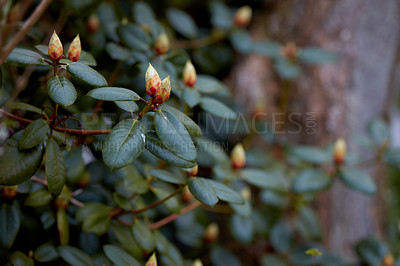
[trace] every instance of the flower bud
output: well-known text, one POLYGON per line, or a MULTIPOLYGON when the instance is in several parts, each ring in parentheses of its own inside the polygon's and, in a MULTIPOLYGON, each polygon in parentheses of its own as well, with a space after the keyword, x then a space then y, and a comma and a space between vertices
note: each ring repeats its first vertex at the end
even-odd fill
POLYGON ((195 165, 197 166, 194 166, 188 174, 189 174, 189 177, 193 177, 197 176, 198 172, 198 164, 195 165))
POLYGON ((251 191, 249 187, 244 187, 240 192, 243 198, 247 200, 250 200, 251 198, 251 191))
POLYGON ((10 199, 16 196, 18 193, 17 188, 19 187, 16 185, 14 186, 3 186, 2 189, 2 195, 7 198, 10 199))
POLYGON ((81 53, 81 44, 79 36, 79 34, 77 34, 77 35, 72 42, 69 47, 68 52, 68 59, 72 61, 73 62, 75 62, 79 60, 81 53))
POLYGON ((231 153, 231 163, 233 168, 236 169, 240 169, 244 167, 246 159, 246 157, 244 149, 241 143, 238 143, 233 149, 231 153))
POLYGON ((386 254, 382 260, 381 265, 384 266, 393 266, 395 265, 395 261, 392 255, 389 253, 390 254, 386 254))
POLYGON ((219 228, 217 224, 215 223, 211 223, 206 229, 204 233, 204 234, 203 238, 206 243, 211 243, 215 241, 218 237, 219 233, 219 228))
POLYGON ((196 70, 190 60, 189 59, 186 63, 186 64, 183 71, 183 83, 187 86, 192 87, 195 85, 197 78, 196 70))
POLYGON ((48 48, 48 52, 50 59, 57 62, 62 58, 63 54, 63 47, 61 42, 58 36, 55 31, 54 32, 50 39, 48 48))
POLYGON ((169 40, 166 34, 167 33, 162 33, 157 39, 154 46, 156 53, 160 55, 167 53, 169 49, 169 40))
POLYGON ((150 96, 153 97, 156 93, 161 87, 161 80, 157 72, 151 64, 149 64, 149 66, 145 74, 145 80, 146 84, 145 85, 146 89, 146 93, 150 96))
POLYGON ((336 165, 339 165, 343 163, 346 157, 346 143, 344 139, 340 138, 335 142, 333 152, 333 158, 336 165))
POLYGON ((157 266, 157 261, 156 254, 154 251, 153 253, 149 259, 146 263, 145 266, 157 266))
POLYGON ((93 33, 97 31, 100 27, 100 22, 99 18, 96 14, 92 14, 88 19, 86 23, 86 27, 89 32, 93 33))
POLYGON ((181 197, 182 195, 182 200, 184 203, 188 203, 192 201, 194 197, 192 193, 190 191, 187 185, 183 188, 182 192, 181 197))
POLYGON ((234 24, 238 27, 245 27, 249 24, 252 17, 252 9, 248 6, 243 6, 237 10, 234 16, 234 24))
POLYGON ((281 48, 280 53, 281 55, 287 59, 292 62, 295 62, 299 54, 299 49, 296 45, 296 44, 292 42, 288 42, 285 46, 281 48))
POLYGON ((193 265, 191 266, 203 266, 203 264, 201 260, 200 259, 196 259, 193 263, 193 265))

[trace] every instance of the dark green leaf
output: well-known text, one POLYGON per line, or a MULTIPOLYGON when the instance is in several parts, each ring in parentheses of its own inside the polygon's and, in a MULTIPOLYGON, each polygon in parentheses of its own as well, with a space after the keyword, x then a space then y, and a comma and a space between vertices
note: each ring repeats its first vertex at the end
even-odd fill
POLYGON ((194 177, 196 178, 190 178, 188 184, 189 189, 196 199, 205 204, 211 206, 215 205, 218 201, 217 195, 215 190, 211 183, 207 179, 199 177, 194 177))
POLYGON ((196 25, 194 21, 187 13, 182 11, 175 8, 169 8, 166 13, 167 17, 168 20, 174 29, 178 32, 184 36, 188 38, 193 38, 197 37, 198 33, 198 30, 196 25))
POLYGON ((33 51, 25 49, 19 48, 15 48, 6 59, 6 62, 9 63, 17 65, 43 65, 44 61, 43 57, 39 54, 33 51))
POLYGON ((220 91, 226 86, 217 79, 211 76, 205 75, 198 75, 197 78, 196 84, 195 86, 203 93, 216 93, 220 91))
POLYGON ((140 266, 141 264, 133 257, 128 253, 122 249, 117 246, 113 245, 105 245, 104 244, 103 249, 107 257, 116 265, 125 265, 140 266))
POLYGON ((351 188, 367 194, 373 194, 375 193, 377 189, 375 184, 371 177, 364 171, 353 168, 345 168, 340 171, 340 177, 344 184, 351 188))
POLYGON ((78 62, 73 62, 68 64, 67 69, 71 76, 78 81, 83 84, 94 87, 105 87, 107 86, 107 82, 105 78, 99 73, 92 68, 82 63, 78 62))
POLYGON ((209 184, 210 182, 215 191, 218 198, 225 201, 232 203, 239 204, 244 204, 244 200, 242 196, 240 194, 229 187, 219 182, 212 180, 208 180, 209 184))
POLYGON ((199 126, 188 116, 179 110, 171 106, 164 104, 161 107, 161 109, 169 112, 176 116, 181 122, 185 127, 189 134, 196 137, 202 137, 202 132, 199 126))
POLYGON ((279 58, 280 56, 280 52, 281 46, 279 43, 267 41, 261 41, 263 42, 259 42, 253 43, 251 50, 252 52, 266 56, 272 58, 279 58))
POLYGON ((34 265, 34 261, 30 258, 20 251, 15 251, 11 256, 11 262, 13 266, 32 266, 34 265))
POLYGON ((210 3, 211 15, 211 22, 214 27, 227 30, 228 29, 230 29, 233 25, 233 17, 231 12, 228 6, 221 2, 214 1, 210 3))
POLYGON ((232 234, 240 243, 247 244, 251 243, 254 233, 254 229, 252 221, 250 218, 241 216, 239 215, 233 215, 231 216, 230 225, 230 229, 232 233, 232 234))
POLYGON ((103 149, 102 147, 104 163, 112 170, 118 169, 123 167, 133 162, 144 150, 145 138, 144 131, 145 133, 144 125, 140 122, 136 120, 132 119, 126 119, 117 124, 108 135, 103 144, 103 149))
POLYGON ((308 169, 303 171, 298 175, 295 178, 292 185, 292 190, 297 193, 312 192, 322 191, 323 190, 329 187, 332 182, 332 179, 324 172, 320 170, 310 169, 308 169))
POLYGON ((249 200, 248 199, 244 199, 244 204, 239 204, 229 203, 229 204, 235 212, 236 213, 244 217, 250 217, 250 216, 252 212, 252 206, 249 200))
POLYGON ((50 138, 46 145, 45 162, 45 168, 47 181, 48 185, 48 189, 53 198, 57 198, 61 192, 64 186, 66 177, 66 172, 64 158, 62 153, 60 150, 58 145, 54 139, 50 138))
POLYGON ((92 11, 97 9, 95 8, 103 1, 93 0, 67 0, 66 3, 67 8, 71 10, 76 13, 83 14, 88 14, 92 11))
POLYGON ((390 140, 390 131, 387 124, 383 119, 378 118, 369 122, 367 128, 370 135, 372 139, 376 144, 381 145, 385 142, 390 140))
POLYGON ((183 98, 186 103, 192 108, 198 104, 200 102, 201 96, 199 92, 196 88, 193 88, 185 87, 183 93, 183 98))
POLYGON ((104 88, 100 88, 94 89, 92 90, 87 93, 87 96, 100 100, 111 101, 136 101, 140 99, 139 95, 138 95, 134 92, 128 89, 117 87, 102 87, 104 88))
POLYGON ((299 66, 293 63, 292 63, 285 59, 278 59, 274 65, 275 69, 281 78, 286 79, 293 79, 300 75, 301 74, 301 70, 299 66))
POLYGON ((111 211, 109 207, 105 205, 98 203, 86 203, 83 207, 79 208, 76 214, 76 219, 82 222, 82 228, 83 232, 87 233, 92 232, 98 234, 103 234, 107 232, 111 223, 110 212, 111 211))
MULTIPOLYGON (((170 184, 160 181, 156 181, 158 182, 153 182, 151 188, 152 191, 156 196, 158 200, 162 200, 169 196, 176 191, 176 188, 170 184)), ((181 209, 180 204, 180 200, 178 200, 179 195, 176 195, 171 198, 170 198, 163 204, 166 208, 172 212, 179 213, 180 209, 181 209)))
POLYGON ((156 18, 154 13, 152 9, 147 3, 143 2, 135 2, 133 6, 133 16, 136 22, 140 24, 153 25, 156 23, 156 18))
POLYGON ((155 241, 153 234, 150 230, 146 225, 139 221, 138 221, 136 222, 135 222, 132 228, 133 235, 135 239, 138 243, 145 251, 150 252, 154 249, 156 244, 155 241))
POLYGON ((388 163, 394 166, 399 167, 400 167, 400 148, 391 148, 389 149, 388 149, 384 156, 384 160, 388 163))
POLYGON ((130 48, 135 50, 142 51, 144 51, 143 52, 148 50, 150 45, 150 38, 139 26, 132 24, 125 24, 127 25, 122 25, 117 28, 117 32, 122 42, 130 48))
POLYGON ((0 185, 4 185, 8 186, 17 185, 31 178, 36 172, 39 168, 43 157, 43 148, 41 144, 31 149, 22 151, 18 150, 18 142, 22 135, 24 131, 20 131, 12 136, 6 143, 3 148, 3 153, 0 157, 0 185))
POLYGON ((240 266, 242 265, 240 261, 234 254, 223 248, 218 247, 211 249, 211 258, 214 266, 225 266, 227 265, 232 266, 240 266))
POLYGON ((219 101, 212 98, 207 97, 203 97, 200 101, 200 105, 202 109, 215 115, 222 118, 229 119, 236 119, 237 117, 236 113, 224 104, 219 101))
POLYGON ((63 245, 68 245, 70 233, 69 235, 69 225, 68 218, 66 212, 66 211, 63 207, 59 207, 56 211, 56 217, 57 227, 60 245, 65 246, 63 245))
POLYGON ((16 110, 14 109, 24 110, 32 112, 39 114, 42 114, 42 110, 39 108, 29 104, 21 102, 10 102, 6 104, 5 103, 5 107, 9 108, 7 109, 16 110))
POLYGON ((139 109, 138 105, 135 102, 131 101, 114 101, 114 102, 118 107, 127 112, 131 112, 132 113, 138 111, 139 109))
POLYGON ((27 126, 21 138, 18 143, 18 147, 20 150, 24 150, 33 148, 37 146, 43 142, 46 137, 47 133, 50 129, 49 125, 48 124, 45 120, 41 119, 37 119, 27 126))
POLYGON ((150 175, 151 175, 158 178, 163 181, 175 184, 184 184, 188 181, 187 180, 184 176, 172 173, 168 171, 160 169, 153 169, 150 171, 150 175))
POLYGON ((272 174, 261 170, 255 169, 245 169, 241 171, 240 170, 240 175, 249 183, 256 186, 266 189, 268 189, 280 191, 285 191, 285 184, 281 176, 272 174))
POLYGON ((59 256, 59 255, 55 247, 52 245, 48 243, 45 243, 37 248, 34 253, 34 259, 40 262, 49 262, 54 260, 58 258, 59 256))
POLYGON ((269 254, 267 255, 263 255, 261 259, 261 265, 264 266, 288 266, 288 264, 281 258, 277 255, 273 255, 269 254))
POLYGON ((20 213, 18 207, 14 205, 10 205, 3 203, 0 207, 0 246, 9 249, 13 244, 16 236, 19 230, 21 222, 20 219, 20 213))
POLYGON ((369 265, 383 265, 382 261, 385 255, 389 254, 390 252, 386 244, 373 237, 369 237, 362 240, 358 243, 357 242, 356 248, 357 254, 361 257, 362 261, 366 262, 369 265))
POLYGON ((230 40, 233 46, 237 51, 242 53, 246 53, 251 51, 253 47, 251 46, 253 45, 251 36, 248 31, 247 31, 243 29, 235 31, 230 35, 230 40))
POLYGON ((24 204, 27 206, 36 207, 38 207, 46 205, 50 203, 52 198, 48 191, 45 189, 43 188, 31 193, 30 193, 26 199, 24 204))
POLYGON ((157 134, 164 145, 167 148, 178 157, 191 162, 195 162, 196 158, 196 149, 187 131, 181 122, 175 116, 168 112, 164 112, 158 109, 154 117, 154 123, 157 134))
POLYGON ((59 246, 58 250, 62 259, 71 265, 94 266, 94 263, 91 257, 87 254, 79 249, 75 247, 69 246, 59 246))
POLYGON ((291 246, 291 242, 293 235, 291 230, 287 222, 282 220, 278 222, 278 223, 274 225, 270 232, 270 241, 275 250, 279 252, 280 253, 289 251, 291 246))
POLYGON ((89 66, 96 66, 97 64, 97 63, 94 57, 89 53, 83 50, 82 49, 80 57, 78 61, 79 62, 85 64, 89 66))
POLYGON ((35 48, 45 55, 48 55, 48 45, 44 45, 40 44, 38 45, 36 45, 35 48))
POLYGON ((131 57, 131 54, 129 50, 113 42, 107 43, 106 50, 112 59, 122 61, 124 61, 131 57))
POLYGON ((315 47, 306 47, 308 48, 303 48, 300 52, 299 56, 299 60, 309 64, 320 64, 332 62, 336 61, 339 58, 336 54, 329 52, 323 50, 315 47))
POLYGON ((74 86, 67 78, 60 76, 56 76, 51 78, 50 78, 47 83, 47 90, 50 97, 53 101, 63 106, 67 106, 72 105, 75 101, 77 97, 77 93, 74 86))
POLYGON ((132 230, 128 227, 120 225, 115 225, 113 227, 115 235, 118 241, 122 247, 136 258, 142 258, 143 252, 142 248, 140 247, 136 241, 133 236, 132 230))
POLYGON ((321 164, 326 163, 332 161, 332 157, 330 153, 324 150, 310 146, 297 146, 291 150, 292 153, 299 158, 311 163, 321 164))

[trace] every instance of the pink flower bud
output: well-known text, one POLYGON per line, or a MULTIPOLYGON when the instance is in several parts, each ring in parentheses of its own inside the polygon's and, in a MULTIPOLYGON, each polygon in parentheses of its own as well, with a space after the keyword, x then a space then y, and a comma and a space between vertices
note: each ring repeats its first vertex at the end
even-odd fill
POLYGON ((63 54, 63 47, 61 42, 58 36, 55 31, 51 37, 50 42, 49 40, 48 52, 50 59, 57 62, 62 58, 63 54))
POLYGON ((231 159, 232 167, 235 169, 240 169, 244 167, 245 165, 246 157, 244 149, 241 143, 238 143, 233 149, 231 153, 231 159))
POLYGON ((162 33, 157 39, 154 46, 156 53, 160 55, 167 53, 169 49, 169 40, 166 34, 164 33, 162 33))
POLYGON ((252 17, 252 9, 248 6, 243 6, 237 10, 234 16, 234 24, 238 27, 245 27, 249 24, 252 17))
POLYGON ((80 57, 81 53, 81 44, 79 36, 79 34, 77 34, 77 35, 72 42, 69 47, 68 52, 68 59, 74 62, 78 61, 80 57))
POLYGON ((343 163, 345 161, 346 155, 346 143, 344 139, 340 138, 335 142, 333 152, 333 159, 335 163, 335 164, 339 165, 343 163))
POLYGON ((3 186, 2 189, 2 195, 7 198, 10 199, 16 196, 18 193, 17 188, 19 187, 16 185, 14 186, 3 186))
POLYGON ((197 176, 198 172, 198 164, 195 165, 197 166, 194 166, 188 174, 189 174, 189 177, 193 177, 197 176))
POLYGON ((170 79, 168 75, 162 82, 157 72, 151 64, 149 64, 149 66, 147 70, 145 75, 146 85, 146 93, 153 98, 153 103, 157 104, 161 104, 169 99, 171 90, 170 79))
POLYGON ((292 42, 288 42, 286 45, 281 48, 280 53, 282 56, 286 58, 290 61, 295 62, 299 54, 299 49, 296 45, 296 44, 292 42))
POLYGON ((208 243, 208 244, 213 242, 218 238, 219 234, 219 229, 218 224, 214 223, 210 223, 212 224, 208 225, 204 233, 203 238, 206 243, 208 243))
POLYGON ((157 266, 157 261, 156 254, 154 251, 153 253, 149 259, 146 263, 145 266, 157 266))
POLYGON ((183 72, 183 82, 186 86, 193 87, 195 84, 197 80, 197 76, 196 71, 193 65, 190 60, 188 60, 185 65, 183 72))

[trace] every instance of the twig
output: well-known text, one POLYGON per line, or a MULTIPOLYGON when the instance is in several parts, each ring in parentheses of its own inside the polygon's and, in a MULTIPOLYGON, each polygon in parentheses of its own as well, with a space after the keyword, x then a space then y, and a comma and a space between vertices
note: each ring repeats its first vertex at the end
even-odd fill
POLYGON ((69 200, 71 204, 76 205, 74 206, 80 207, 84 206, 84 203, 75 199, 76 198, 70 198, 70 200, 69 200))
POLYGON ((0 58, 0 65, 3 63, 11 52, 18 44, 38 20, 52 1, 53 0, 42 0, 42 2, 37 6, 35 10, 32 14, 17 33, 11 40, 4 48, 1 53, 0 58))
POLYGON ((143 212, 154 208, 162 204, 171 198, 179 193, 182 189, 182 187, 178 188, 178 189, 168 196, 152 204, 148 205, 148 206, 141 209, 132 210, 131 213, 134 214, 138 214, 143 212))
POLYGON ((33 176, 32 175, 31 180, 44 186, 47 186, 47 184, 46 180, 38 178, 39 177, 33 176))

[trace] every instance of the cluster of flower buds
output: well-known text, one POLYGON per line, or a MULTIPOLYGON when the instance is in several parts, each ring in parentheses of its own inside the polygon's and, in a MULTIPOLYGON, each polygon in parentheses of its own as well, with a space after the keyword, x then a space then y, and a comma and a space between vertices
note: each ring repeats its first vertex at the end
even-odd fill
POLYGON ((149 64, 149 66, 145 74, 145 79, 146 83, 145 85, 146 89, 146 93, 153 98, 153 103, 157 104, 161 104, 169 99, 171 90, 170 80, 169 76, 165 78, 162 82, 157 72, 151 64, 149 64))
POLYGON ((198 164, 195 164, 197 165, 193 167, 190 172, 188 172, 189 177, 196 177, 198 173, 198 164))
POLYGON ((183 84, 189 87, 193 87, 195 84, 197 80, 197 74, 195 69, 193 65, 189 59, 184 66, 183 75, 183 84))
POLYGON ((243 6, 237 10, 234 16, 234 24, 238 27, 245 27, 249 24, 252 17, 252 9, 248 6, 243 6))
POLYGON ((154 48, 157 54, 162 55, 167 53, 169 49, 169 40, 167 35, 165 34, 167 33, 162 33, 156 40, 154 46, 154 48))
POLYGON ((10 199, 14 197, 18 194, 18 190, 17 192, 18 186, 16 185, 14 186, 3 186, 2 189, 2 195, 7 198, 10 199))
POLYGON ((299 49, 296 45, 296 44, 292 42, 289 42, 283 46, 280 51, 280 54, 287 59, 292 62, 295 62, 299 54, 299 49))
POLYGON ((246 159, 246 155, 242 144, 240 143, 238 143, 233 149, 231 153, 231 162, 233 169, 240 169, 244 167, 245 165, 246 159))
POLYGON ((381 265, 384 266, 394 266, 395 264, 395 260, 392 254, 388 253, 389 254, 386 254, 382 260, 381 265))
POLYGON ((342 164, 345 160, 346 158, 346 143, 344 139, 340 138, 335 142, 333 152, 333 159, 335 164, 338 165, 342 164))
MULTIPOLYGON (((48 53, 51 60, 55 62, 59 62, 63 55, 63 46, 58 36, 55 31, 54 32, 50 39, 48 47, 48 53)), ((80 57, 81 53, 81 44, 79 34, 74 38, 68 50, 68 59, 74 62, 78 61, 80 57)))
POLYGON ((219 229, 218 224, 214 223, 212 223, 208 225, 205 231, 203 236, 204 242, 209 244, 213 242, 218 238, 219 234, 219 229))

